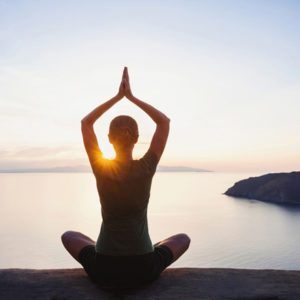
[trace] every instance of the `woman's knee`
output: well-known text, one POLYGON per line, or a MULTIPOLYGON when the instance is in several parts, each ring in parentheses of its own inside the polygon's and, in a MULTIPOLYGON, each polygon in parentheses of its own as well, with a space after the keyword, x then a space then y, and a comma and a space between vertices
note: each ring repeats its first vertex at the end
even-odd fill
POLYGON ((61 235, 61 239, 64 245, 66 245, 76 243, 91 244, 95 244, 95 241, 93 240, 89 237, 85 235, 80 232, 76 231, 67 231, 61 235))
POLYGON ((187 234, 183 233, 180 233, 176 235, 176 238, 179 239, 181 244, 183 244, 188 248, 190 244, 191 240, 189 236, 187 234))
POLYGON ((189 247, 191 239, 190 238, 187 234, 183 233, 179 233, 169 238, 164 244, 170 248, 173 254, 173 258, 172 263, 178 259, 182 254, 186 252, 186 251, 189 247))
POLYGON ((78 234, 78 232, 72 231, 70 230, 65 232, 61 235, 61 239, 63 243, 64 243, 68 241, 78 234))
POLYGON ((176 255, 180 255, 187 250, 190 244, 191 239, 190 238, 187 234, 183 233, 179 233, 179 234, 174 235, 169 238, 161 243, 162 244, 164 244, 168 246, 174 251, 176 255))

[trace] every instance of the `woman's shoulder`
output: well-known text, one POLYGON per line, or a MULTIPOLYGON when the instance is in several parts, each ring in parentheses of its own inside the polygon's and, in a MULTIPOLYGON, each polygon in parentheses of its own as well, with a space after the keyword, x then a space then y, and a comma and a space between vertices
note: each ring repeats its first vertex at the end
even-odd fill
POLYGON ((158 162, 158 158, 156 154, 151 150, 149 149, 144 155, 143 157, 136 161, 138 162, 139 167, 148 173, 155 173, 158 162))
POLYGON ((101 163, 95 168, 96 172, 94 172, 96 177, 99 178, 104 177, 113 178, 117 178, 121 174, 124 169, 116 160, 112 159, 108 159, 104 158, 106 159, 102 159, 101 163))
POLYGON ((95 175, 99 178, 104 177, 119 180, 134 178, 139 177, 145 175, 152 175, 155 173, 158 162, 158 157, 153 151, 149 149, 140 159, 136 159, 126 162, 121 162, 114 159, 103 159, 100 165, 96 169, 95 175))

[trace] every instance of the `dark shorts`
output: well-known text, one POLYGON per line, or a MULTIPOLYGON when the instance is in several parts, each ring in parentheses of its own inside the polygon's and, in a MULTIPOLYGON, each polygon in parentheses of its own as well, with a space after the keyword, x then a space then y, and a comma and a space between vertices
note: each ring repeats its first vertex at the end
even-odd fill
POLYGON ((141 255, 127 256, 114 256, 99 254, 95 252, 95 246, 89 245, 80 250, 79 256, 79 261, 90 278, 95 282, 107 288, 133 288, 154 280, 159 277, 160 273, 171 264, 173 257, 172 251, 165 245, 160 245, 154 248, 153 252, 141 255))

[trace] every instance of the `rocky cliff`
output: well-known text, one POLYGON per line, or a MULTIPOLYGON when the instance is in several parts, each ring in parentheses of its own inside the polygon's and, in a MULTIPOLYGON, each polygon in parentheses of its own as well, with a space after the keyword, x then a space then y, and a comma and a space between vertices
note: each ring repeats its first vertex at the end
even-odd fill
POLYGON ((257 177, 251 177, 247 179, 239 181, 226 191, 225 194, 230 196, 246 198, 278 203, 285 203, 300 204, 300 172, 293 172, 289 173, 272 173, 257 177))

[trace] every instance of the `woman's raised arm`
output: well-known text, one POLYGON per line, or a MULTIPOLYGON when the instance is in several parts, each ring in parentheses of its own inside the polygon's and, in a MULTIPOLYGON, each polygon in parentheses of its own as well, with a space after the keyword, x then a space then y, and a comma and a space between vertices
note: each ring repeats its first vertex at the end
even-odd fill
POLYGON ((103 157, 100 149, 98 143, 96 135, 94 131, 93 125, 99 117, 103 114, 109 109, 116 103, 121 100, 124 96, 124 83, 123 79, 125 70, 124 68, 123 74, 122 81, 120 85, 118 94, 106 102, 102 104, 97 107, 91 112, 81 120, 81 128, 83 139, 84 144, 91 166, 94 172, 99 164, 100 164, 103 157))
POLYGON ((151 119, 156 123, 156 130, 153 136, 150 146, 149 150, 152 150, 157 156, 159 161, 160 159, 165 147, 169 133, 169 129, 170 119, 164 114, 152 106, 144 102, 133 96, 130 88, 128 70, 125 66, 125 75, 123 79, 125 84, 125 89, 124 93, 127 98, 133 103, 140 107, 144 112, 148 114, 151 119))

